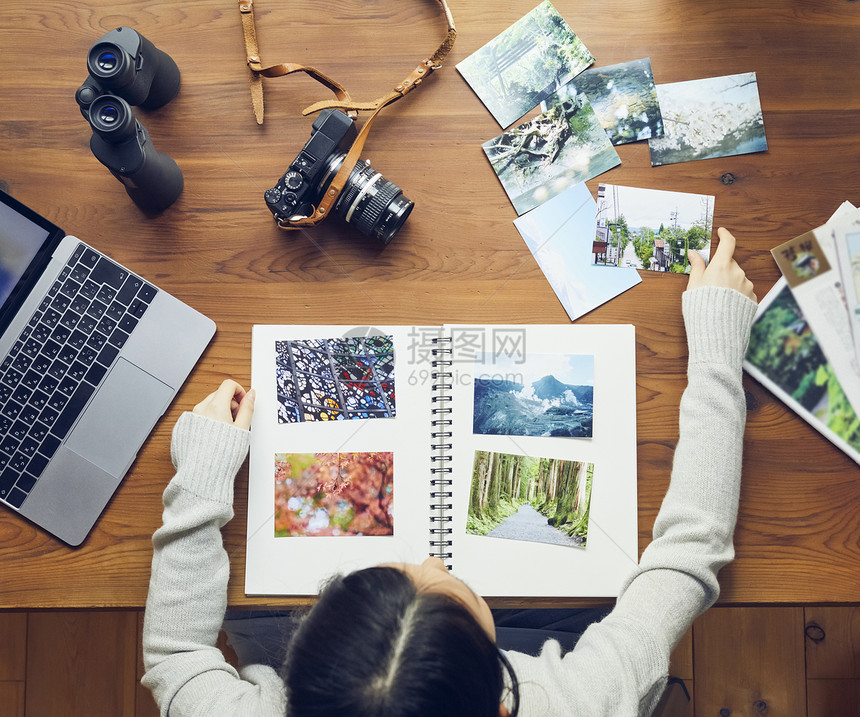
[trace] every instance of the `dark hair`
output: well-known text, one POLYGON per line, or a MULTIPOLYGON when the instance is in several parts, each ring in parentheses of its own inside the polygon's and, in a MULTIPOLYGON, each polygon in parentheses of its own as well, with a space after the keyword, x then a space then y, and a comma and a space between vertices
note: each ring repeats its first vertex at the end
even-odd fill
POLYGON ((287 717, 330 717, 337 714, 358 717, 497 717, 505 688, 504 671, 508 673, 512 686, 515 717, 519 706, 518 684, 511 666, 470 612, 460 603, 445 595, 419 592, 406 573, 391 567, 374 567, 331 579, 292 637, 281 672, 286 685, 288 700, 287 717))

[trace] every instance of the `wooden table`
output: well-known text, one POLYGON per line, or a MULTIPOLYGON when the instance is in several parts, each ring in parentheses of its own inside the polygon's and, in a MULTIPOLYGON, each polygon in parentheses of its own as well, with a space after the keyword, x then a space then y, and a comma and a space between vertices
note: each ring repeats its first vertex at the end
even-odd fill
MULTIPOLYGON (((451 1, 459 35, 449 61, 418 91, 382 113, 364 153, 415 202, 416 209, 393 243, 383 251, 334 219, 308 232, 286 234, 276 229, 262 199, 309 136, 311 120, 299 111, 328 93, 302 75, 266 81, 267 120, 258 128, 252 115, 239 14, 234 0, 104 3, 45 0, 37 5, 2 4, 0 15, 0 179, 11 194, 214 319, 219 332, 154 433, 92 534, 80 549, 69 549, 6 510, 0 511, 0 608, 141 606, 146 598, 153 531, 160 525, 160 494, 172 474, 168 448, 172 424, 227 374, 247 384, 250 372, 250 331, 252 323, 433 324, 445 322, 568 323, 568 318, 512 223, 516 215, 479 146, 501 129, 453 66, 533 8, 535 0, 451 1), (184 172, 185 190, 175 205, 158 218, 144 216, 88 150, 90 132, 74 101, 74 91, 86 76, 85 55, 98 36, 119 25, 133 26, 174 58, 183 73, 181 94, 161 110, 138 113, 158 149, 174 157, 184 172)), ((824 222, 844 199, 860 203, 860 3, 840 0, 717 0, 590 3, 557 0, 556 7, 597 58, 596 67, 650 56, 658 84, 752 71, 758 78, 769 148, 765 153, 652 168, 645 143, 619 147, 622 165, 587 183, 595 194, 598 181, 716 195, 715 224, 732 227, 740 241, 737 256, 762 296, 779 276, 768 249, 824 222)), ((723 603, 845 603, 860 600, 860 473, 857 466, 755 382, 745 377, 749 408, 736 560, 721 573, 723 603)), ((340 0, 327 4, 258 0, 257 21, 264 64, 289 61, 315 65, 340 81, 359 99, 375 98, 405 76, 444 36, 444 24, 431 0, 340 0)), ((580 323, 635 323, 637 330, 640 549, 645 547, 667 483, 677 431, 677 407, 685 382, 686 347, 679 308, 683 277, 643 273, 643 283, 583 318, 580 323)), ((236 517, 224 532, 233 567, 229 602, 244 605, 243 574, 247 472, 243 468, 237 483, 236 517)))

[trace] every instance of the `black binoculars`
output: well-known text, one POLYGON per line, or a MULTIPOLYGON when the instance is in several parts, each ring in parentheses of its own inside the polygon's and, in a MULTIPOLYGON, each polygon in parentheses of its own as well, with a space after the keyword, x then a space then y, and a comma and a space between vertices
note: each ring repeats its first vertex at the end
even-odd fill
POLYGON ((124 186, 131 199, 144 211, 158 213, 170 206, 183 191, 183 175, 175 161, 167 155, 154 150, 148 130, 134 117, 131 106, 136 105, 144 109, 156 109, 168 103, 179 92, 180 72, 173 59, 136 31, 127 27, 119 27, 100 38, 91 48, 87 57, 88 77, 76 92, 75 98, 85 119, 90 123, 93 133, 89 144, 93 154, 124 186))

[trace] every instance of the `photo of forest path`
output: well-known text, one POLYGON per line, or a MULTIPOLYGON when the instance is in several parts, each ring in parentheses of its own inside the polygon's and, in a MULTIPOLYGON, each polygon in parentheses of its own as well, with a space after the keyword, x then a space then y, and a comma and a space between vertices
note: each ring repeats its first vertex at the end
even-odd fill
POLYGON ((483 451, 475 451, 466 533, 477 535, 582 548, 586 547, 594 464, 561 459, 552 459, 483 451))

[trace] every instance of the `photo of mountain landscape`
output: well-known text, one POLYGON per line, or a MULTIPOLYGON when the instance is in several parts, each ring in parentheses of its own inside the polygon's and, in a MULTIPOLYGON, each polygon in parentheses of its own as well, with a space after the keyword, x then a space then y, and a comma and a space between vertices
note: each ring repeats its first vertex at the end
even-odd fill
POLYGON ((594 355, 529 355, 524 364, 501 366, 497 364, 495 374, 476 375, 474 386, 473 432, 477 434, 591 438, 593 433, 593 409, 594 355))

